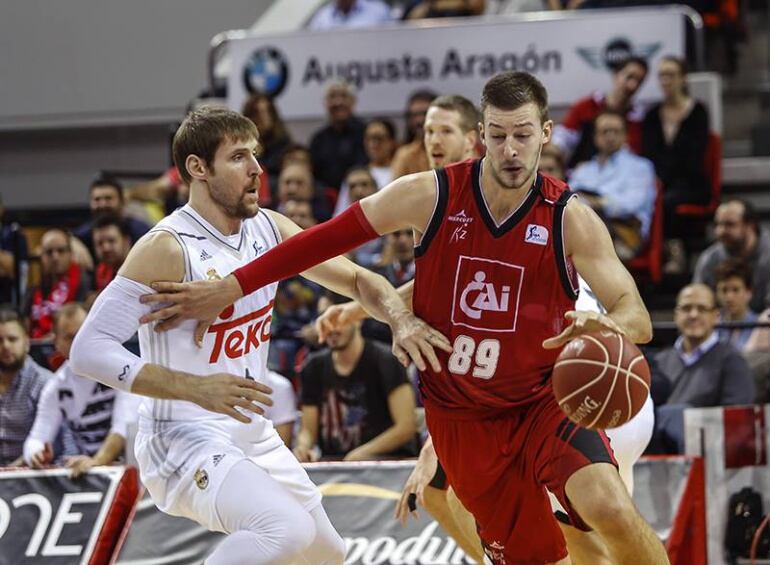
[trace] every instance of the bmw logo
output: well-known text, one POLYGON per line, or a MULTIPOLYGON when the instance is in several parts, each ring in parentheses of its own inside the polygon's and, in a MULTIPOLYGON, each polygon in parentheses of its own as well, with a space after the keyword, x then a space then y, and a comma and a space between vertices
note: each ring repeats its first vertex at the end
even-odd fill
POLYGON ((243 78, 245 87, 250 93, 261 92, 270 97, 274 97, 280 94, 285 87, 288 80, 288 66, 285 58, 281 52, 272 47, 262 47, 255 51, 248 60, 244 67, 243 78))

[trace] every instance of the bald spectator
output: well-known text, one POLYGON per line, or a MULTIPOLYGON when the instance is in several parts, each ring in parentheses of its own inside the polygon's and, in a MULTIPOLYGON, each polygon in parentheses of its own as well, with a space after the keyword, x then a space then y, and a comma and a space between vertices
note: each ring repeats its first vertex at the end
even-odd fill
POLYGON ((716 289, 716 269, 728 258, 739 259, 745 262, 753 273, 752 294, 750 308, 756 312, 761 312, 770 306, 770 250, 770 236, 760 229, 756 212, 749 203, 738 199, 730 199, 721 204, 716 210, 714 222, 714 233, 717 241, 703 251, 696 264, 693 281, 703 283, 716 289))
POLYGON ((60 307, 66 303, 83 301, 92 287, 91 278, 87 272, 74 262, 69 235, 61 229, 53 229, 45 232, 41 240, 41 264, 42 270, 41 285, 31 288, 28 296, 26 309, 30 320, 30 337, 35 338, 51 338, 53 330, 53 317, 60 307))
POLYGON ((28 253, 26 237, 20 228, 15 228, 7 219, 1 196, 0 198, 0 304, 21 303, 26 285, 27 271, 27 257, 28 253), (19 262, 22 296, 18 296, 15 287, 16 283, 15 262, 18 258, 19 262))
POLYGON ((325 103, 329 123, 314 134, 310 144, 314 176, 325 186, 339 190, 346 172, 354 165, 365 165, 367 161, 363 140, 365 128, 363 122, 353 115, 356 99, 352 86, 344 81, 334 81, 328 85, 325 95, 325 103))
POLYGON ((435 92, 428 90, 418 90, 411 94, 408 101, 405 115, 406 131, 406 137, 405 144, 396 151, 391 165, 393 178, 398 178, 403 175, 430 170, 430 166, 424 144, 424 124, 427 112, 431 102, 437 97, 435 92))
POLYGON ((97 216, 93 226, 93 238, 98 262, 95 269, 94 289, 99 293, 113 280, 126 258, 131 247, 131 237, 127 224, 123 218, 114 214, 97 216))
POLYGON ((72 231, 76 237, 85 244, 92 257, 96 255, 93 240, 93 223, 98 215, 108 213, 116 214, 124 217, 127 224, 132 244, 150 230, 149 225, 138 219, 126 216, 124 212, 125 202, 123 186, 115 179, 108 176, 100 176, 91 183, 90 190, 89 205, 91 213, 91 220, 72 231))
POLYGON ((684 442, 683 410, 689 407, 704 407, 752 404, 755 398, 755 385, 748 364, 738 351, 730 343, 720 342, 715 328, 719 313, 714 293, 708 286, 701 284, 692 284, 683 288, 678 294, 674 317, 680 335, 673 347, 664 350, 655 355, 653 361, 653 397, 658 408, 656 415, 656 428, 653 441, 657 446, 657 451, 682 453, 684 442))
POLYGON ((638 57, 630 57, 616 64, 612 74, 612 89, 606 94, 597 91, 588 97, 578 100, 569 110, 562 123, 555 127, 551 142, 561 150, 570 170, 578 164, 593 157, 596 152, 593 127, 596 118, 604 109, 615 110, 626 117, 629 149, 638 154, 641 149, 642 120, 644 116, 643 107, 634 102, 634 97, 646 78, 648 70, 648 65, 645 59, 638 57))
POLYGON ((380 0, 331 0, 319 9, 314 15, 307 27, 312 30, 328 30, 344 28, 357 28, 377 26, 392 20, 391 9, 388 4, 380 0))
POLYGON ((21 464, 24 442, 32 426, 35 419, 39 397, 47 381, 52 378, 52 374, 34 362, 29 355, 29 340, 22 322, 14 311, 0 308, 0 467, 21 464))

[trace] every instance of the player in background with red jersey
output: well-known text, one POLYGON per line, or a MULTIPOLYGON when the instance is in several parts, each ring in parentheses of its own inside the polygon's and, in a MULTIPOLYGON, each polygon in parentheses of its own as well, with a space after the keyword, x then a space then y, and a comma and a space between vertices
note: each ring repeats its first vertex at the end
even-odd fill
MULTIPOLYGON (((278 278, 284 278, 381 234, 412 228, 418 243, 413 308, 417 314, 453 343, 453 353, 438 353, 442 371, 435 372, 417 358, 428 425, 440 461, 461 502, 475 516, 487 556, 495 563, 570 563, 564 539, 551 510, 545 487, 556 495, 576 527, 595 529, 603 538, 615 563, 668 563, 665 549, 639 514, 620 479, 605 434, 577 427, 561 412, 552 394, 549 377, 560 346, 579 334, 600 330, 621 332, 637 343, 651 338, 651 322, 633 280, 616 256, 608 233, 598 215, 569 196, 566 184, 536 173, 540 153, 554 126, 547 116, 547 95, 541 83, 528 73, 508 72, 489 79, 482 94, 482 138, 487 150, 485 158, 400 178, 331 221, 301 233, 219 282, 156 285, 161 292, 151 300, 175 303, 145 319, 171 318, 167 327, 188 316, 211 321, 226 304, 278 278), (607 315, 574 310, 578 272, 607 308, 607 315)), ((404 351, 395 346, 394 353, 408 363, 404 351)))

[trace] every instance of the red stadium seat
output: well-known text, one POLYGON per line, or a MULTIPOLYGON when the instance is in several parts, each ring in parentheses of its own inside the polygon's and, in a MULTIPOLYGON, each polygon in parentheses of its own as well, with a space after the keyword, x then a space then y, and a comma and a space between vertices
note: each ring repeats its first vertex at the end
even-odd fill
POLYGON ((663 193, 661 184, 657 181, 656 186, 656 195, 655 206, 652 218, 647 244, 643 251, 628 264, 629 270, 636 275, 640 274, 647 277, 655 284, 659 283, 662 277, 662 257, 664 240, 663 233, 663 193))
POLYGON ((705 175, 711 186, 711 197, 710 201, 707 205, 687 204, 681 204, 676 207, 676 214, 682 216, 708 216, 714 213, 719 203, 721 197, 722 183, 722 145, 720 136, 714 132, 710 132, 706 148, 704 162, 705 175))

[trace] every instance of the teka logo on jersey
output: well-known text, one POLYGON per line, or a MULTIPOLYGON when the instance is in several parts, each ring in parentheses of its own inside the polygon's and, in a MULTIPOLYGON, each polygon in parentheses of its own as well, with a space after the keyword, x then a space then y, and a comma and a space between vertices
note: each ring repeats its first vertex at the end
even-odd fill
POLYGON ((519 297, 524 273, 523 267, 488 259, 460 256, 456 272, 452 311, 452 325, 460 325, 475 329, 500 332, 511 332, 516 330, 519 297))
MULTIPOLYGON (((268 342, 270 338, 271 311, 273 306, 273 300, 269 304, 251 313, 232 320, 213 324, 209 327, 208 333, 215 333, 215 342, 211 352, 209 362, 213 364, 218 361, 223 351, 228 358, 237 359, 259 348, 260 344, 268 342)), ((228 314, 232 316, 232 311, 228 314)))

